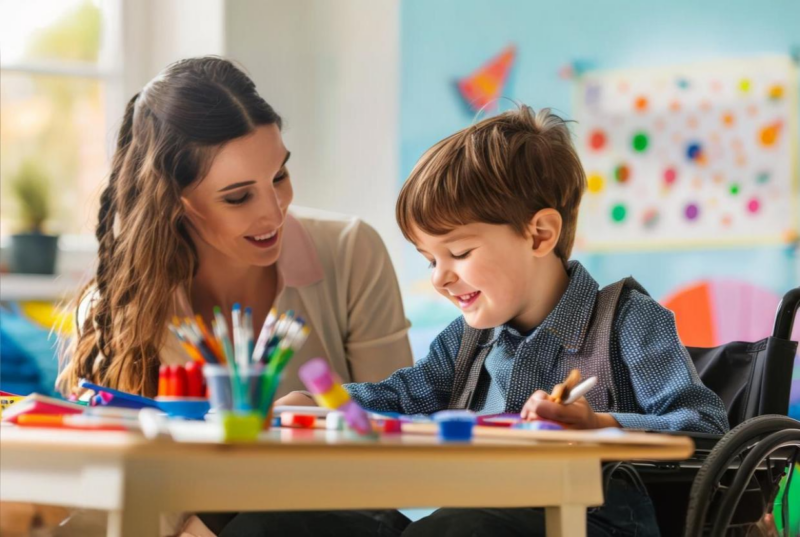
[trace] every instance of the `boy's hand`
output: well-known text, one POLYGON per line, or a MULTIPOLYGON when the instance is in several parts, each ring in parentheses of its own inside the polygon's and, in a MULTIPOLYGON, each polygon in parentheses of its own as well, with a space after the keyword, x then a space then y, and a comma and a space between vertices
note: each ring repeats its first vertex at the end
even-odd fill
POLYGON ((310 397, 301 392, 290 392, 290 393, 275 401, 274 406, 317 406, 315 401, 310 397))
POLYGON ((551 402, 547 393, 538 389, 528 400, 523 407, 521 414, 522 419, 530 421, 540 418, 558 422, 570 429, 591 429, 609 426, 614 426, 601 417, 607 417, 616 423, 611 416, 598 414, 593 411, 584 396, 569 405, 551 402))

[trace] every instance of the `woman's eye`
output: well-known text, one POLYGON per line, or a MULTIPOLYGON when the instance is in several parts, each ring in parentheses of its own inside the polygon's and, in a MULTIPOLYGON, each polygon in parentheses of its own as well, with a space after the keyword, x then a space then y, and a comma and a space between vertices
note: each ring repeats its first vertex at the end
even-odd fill
POLYGON ((236 198, 225 198, 224 201, 229 204, 234 205, 238 205, 242 204, 250 198, 250 194, 251 193, 247 192, 242 195, 236 198))
POLYGON ((468 257, 472 250, 468 250, 468 251, 458 255, 453 254, 452 257, 459 260, 464 259, 468 257))
POLYGON ((285 167, 273 178, 273 183, 278 183, 282 181, 288 177, 288 171, 285 167))
POLYGON ((435 261, 430 261, 428 265, 428 269, 432 269, 436 267, 435 261))

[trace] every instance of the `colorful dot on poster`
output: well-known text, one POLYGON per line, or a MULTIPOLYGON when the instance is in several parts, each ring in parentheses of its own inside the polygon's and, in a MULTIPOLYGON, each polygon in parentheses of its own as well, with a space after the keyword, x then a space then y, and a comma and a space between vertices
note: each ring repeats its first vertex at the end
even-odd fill
POLYGON ((677 171, 673 168, 667 168, 664 172, 664 181, 666 185, 670 186, 676 182, 677 176, 677 171))
POLYGON ((713 92, 717 93, 721 91, 722 89, 722 85, 721 81, 717 80, 713 80, 711 84, 711 88, 713 92))
POLYGON ((602 191, 604 187, 605 182, 603 178, 600 174, 591 174, 587 179, 587 187, 590 193, 596 194, 602 191))
POLYGON ((687 119, 687 127, 693 129, 694 129, 698 127, 698 119, 694 116, 689 116, 687 119))
POLYGON ((732 217, 728 214, 722 215, 721 222, 724 227, 729 227, 732 223, 732 217))
POLYGON ((632 140, 632 145, 634 150, 638 152, 643 152, 647 149, 649 142, 648 136, 646 132, 640 131, 635 134, 632 140))
POLYGON ((684 212, 685 217, 689 220, 696 220, 699 216, 700 211, 698 204, 690 203, 685 207, 684 212))
POLYGON ((703 112, 707 112, 711 110, 712 106, 710 101, 706 99, 704 99, 700 104, 700 108, 703 112))
POLYGON ((589 138, 589 145, 591 149, 596 150, 601 150, 605 147, 607 139, 604 131, 598 129, 591 132, 589 138))
POLYGON ((614 222, 619 223, 623 222, 626 218, 627 212, 626 206, 622 204, 618 204, 613 207, 611 213, 611 217, 614 222))
POLYGON ((666 123, 664 119, 662 118, 657 118, 654 123, 654 126, 657 131, 662 131, 666 128, 666 123))
POLYGON ((643 226, 647 229, 651 229, 655 228, 658 224, 659 220, 659 213, 657 209, 653 208, 649 208, 643 213, 642 220, 643 226))
POLYGON ((643 112, 647 111, 648 105, 648 99, 643 96, 638 96, 634 102, 634 106, 635 110, 639 112, 643 112))
POLYGON ((585 96, 587 105, 594 105, 599 101, 601 89, 599 84, 595 83, 592 83, 586 86, 586 94, 585 96))
POLYGON ((720 172, 716 172, 715 174, 714 172, 713 179, 714 183, 719 184, 723 183, 724 181, 724 174, 720 172))
POLYGON ((702 189, 703 185, 703 182, 701 177, 699 176, 695 176, 692 181, 692 185, 694 189, 698 190, 702 189))
POLYGON ((775 144, 778 138, 780 130, 780 124, 777 123, 763 127, 760 131, 759 139, 761 144, 766 147, 771 146, 775 144))
POLYGON ((628 182, 630 178, 630 169, 626 164, 621 164, 615 168, 614 172, 615 178, 618 183, 624 184, 628 182))
POLYGON ((739 81, 738 88, 741 92, 746 93, 750 92, 751 86, 751 82, 748 78, 744 78, 739 81))
POLYGON ((757 175, 756 180, 758 184, 765 184, 769 182, 770 178, 770 174, 767 172, 761 172, 757 175))
POLYGON ((768 92, 768 96, 770 100, 777 101, 782 99, 784 95, 784 89, 782 85, 778 84, 775 84, 770 87, 768 92))
POLYGON ((760 208, 760 202, 758 198, 754 197, 747 202, 747 209, 751 214, 755 214, 759 212, 760 208))
POLYGON ((676 80, 676 83, 679 88, 684 90, 689 88, 690 84, 689 80, 681 77, 676 80))
POLYGON ((625 93, 629 90, 629 86, 630 87, 628 82, 623 80, 619 82, 618 87, 618 91, 621 93, 625 93))
POLYGON ((681 104, 679 101, 675 100, 670 103, 669 108, 672 112, 679 112, 681 109, 681 104))
POLYGON ((736 165, 740 167, 745 167, 747 163, 747 159, 745 155, 746 154, 740 153, 736 155, 735 160, 736 165))
POLYGON ((691 161, 698 162, 701 158, 703 153, 701 144, 698 142, 692 142, 687 146, 686 153, 687 158, 691 161))
POLYGON ((722 123, 727 127, 731 127, 733 126, 735 122, 735 118, 734 114, 730 112, 727 112, 723 114, 722 119, 722 123))
POLYGON ((740 190, 740 188, 739 184, 735 183, 734 183, 730 185, 729 190, 730 194, 735 196, 739 194, 740 190))
POLYGON ((752 104, 747 107, 747 111, 749 115, 754 117, 758 115, 758 107, 756 104, 752 104))

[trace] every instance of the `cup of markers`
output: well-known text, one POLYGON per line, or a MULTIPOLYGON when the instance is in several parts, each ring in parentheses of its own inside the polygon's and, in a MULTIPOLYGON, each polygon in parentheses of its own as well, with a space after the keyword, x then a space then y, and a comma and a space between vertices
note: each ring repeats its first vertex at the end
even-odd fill
POLYGON ((291 310, 278 316, 274 307, 268 314, 255 341, 251 308, 242 309, 239 304, 234 304, 231 314, 232 338, 229 331, 227 322, 219 307, 215 308, 210 332, 199 315, 193 319, 187 318, 182 322, 176 319, 171 327, 189 356, 195 361, 203 364, 202 370, 212 408, 217 413, 228 441, 253 441, 262 430, 270 426, 272 404, 284 370, 294 354, 307 340, 310 330, 303 319, 295 316, 291 310))

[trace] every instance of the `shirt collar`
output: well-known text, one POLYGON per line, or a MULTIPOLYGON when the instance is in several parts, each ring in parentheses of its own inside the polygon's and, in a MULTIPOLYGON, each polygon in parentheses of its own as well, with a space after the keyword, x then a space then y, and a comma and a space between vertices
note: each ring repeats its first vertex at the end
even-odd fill
MULTIPOLYGON (((594 309, 599 285, 578 261, 569 261, 567 267, 567 271, 570 281, 566 290, 556 306, 529 338, 544 330, 556 337, 568 353, 575 353, 582 347, 594 309)), ((493 344, 497 341, 504 331, 515 337, 522 337, 521 333, 506 323, 500 326, 495 327, 489 340, 480 346, 485 346, 493 344)))
POLYGON ((300 222, 291 213, 287 213, 286 220, 283 227, 283 234, 281 251, 277 263, 277 268, 283 284, 288 287, 301 287, 311 285, 324 279, 324 271, 316 248, 310 235, 300 222))

